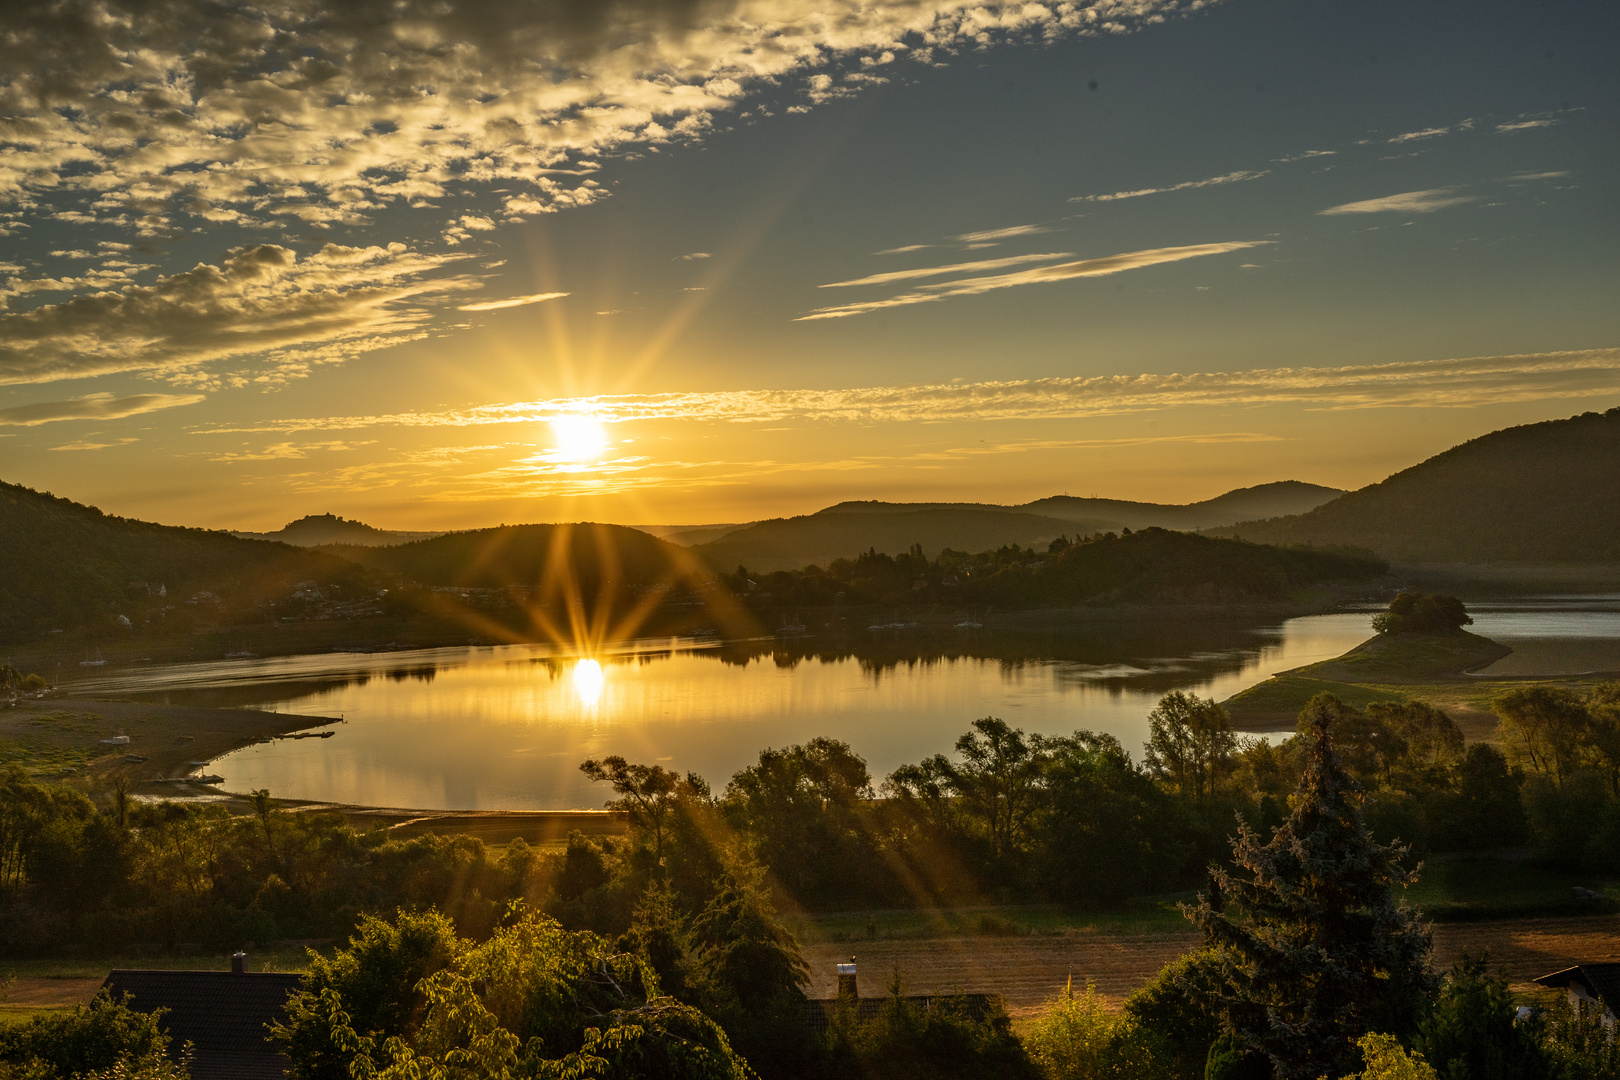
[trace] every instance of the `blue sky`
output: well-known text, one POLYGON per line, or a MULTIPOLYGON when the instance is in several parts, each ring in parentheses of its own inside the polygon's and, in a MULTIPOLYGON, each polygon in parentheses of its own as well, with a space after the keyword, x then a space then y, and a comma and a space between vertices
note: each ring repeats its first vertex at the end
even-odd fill
POLYGON ((211 25, 185 7, 119 28, 116 5, 77 37, 9 13, 23 31, 4 63, 8 147, 0 336, 0 476, 135 515, 216 527, 266 527, 326 509, 393 527, 457 527, 516 520, 716 521, 807 511, 842 498, 1026 500, 1061 491, 1180 502, 1285 477, 1355 487, 1491 428, 1619 403, 1616 11, 1602 4, 1071 4, 964 7, 942 0, 861 9, 841 0, 716 0, 686 9, 619 3, 594 27, 548 21, 551 7, 510 2, 488 21, 467 13, 333 23, 316 7, 211 25))

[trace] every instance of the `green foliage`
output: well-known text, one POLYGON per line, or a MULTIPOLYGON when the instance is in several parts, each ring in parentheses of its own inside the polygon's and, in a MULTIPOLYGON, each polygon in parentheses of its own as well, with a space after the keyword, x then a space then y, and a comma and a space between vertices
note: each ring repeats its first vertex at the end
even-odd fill
POLYGON ((400 913, 393 922, 365 915, 355 936, 329 959, 312 952, 302 991, 290 1000, 285 1021, 277 1026, 276 1035, 294 1061, 292 1080, 347 1080, 350 1054, 333 1025, 332 1001, 341 1002, 347 1031, 376 1041, 404 1035, 420 1023, 427 1001, 418 987, 424 979, 452 964, 460 944, 449 921, 440 913, 400 913))
MULTIPOLYGON (((407 987, 394 981, 396 996, 419 995, 420 1009, 394 1034, 357 1030, 344 993, 332 985, 304 990, 295 1005, 310 1027, 321 1030, 319 1058, 313 1064, 299 1041, 287 1042, 296 1076, 339 1075, 378 1080, 467 1077, 587 1077, 605 1080, 747 1080, 751 1073, 718 1026, 697 1009, 658 995, 656 978, 639 957, 614 950, 605 940, 589 932, 569 933, 553 920, 524 911, 511 926, 499 927, 485 943, 454 942, 449 963, 407 987)), ((366 970, 368 959, 356 956, 359 978, 369 983, 386 977, 366 970)))
POLYGON ((1473 622, 1461 601, 1451 596, 1403 591, 1394 598, 1386 611, 1376 614, 1372 620, 1372 629, 1379 634, 1400 634, 1405 633, 1442 634, 1457 630, 1473 622))
POLYGON ((1313 1080, 1324 1072, 1346 1072, 1354 1065, 1354 1039, 1373 1031, 1409 1032, 1436 984, 1428 966, 1429 934, 1393 894, 1416 877, 1400 866, 1401 851, 1376 844, 1361 817, 1358 787, 1339 762, 1330 733, 1340 703, 1324 697, 1307 708, 1313 724, 1311 755, 1288 820, 1265 842, 1244 826, 1233 843, 1233 870, 1212 868, 1212 890, 1186 913, 1203 932, 1211 951, 1204 956, 1202 988, 1213 982, 1226 1028, 1244 1048, 1267 1055, 1279 1080, 1313 1080))
POLYGON ((1185 796, 1201 802, 1214 792, 1224 774, 1230 771, 1237 745, 1230 719, 1223 708, 1214 701, 1175 691, 1164 696, 1149 715, 1150 736, 1145 751, 1144 764, 1150 773, 1185 796))
POLYGON ((1222 1016, 1218 1005, 1214 958, 1206 948, 1185 955, 1166 966, 1146 985, 1127 998, 1123 1012, 1141 1028, 1152 1032, 1161 1042, 1160 1068, 1166 1080, 1202 1080, 1215 1042, 1221 1037, 1222 1016))
POLYGON ((1620 1080, 1620 1042, 1611 1026, 1605 1022, 1602 1008, 1587 1002, 1576 1005, 1565 998, 1546 1009, 1540 1024, 1541 1043, 1552 1062, 1552 1075, 1559 1080, 1620 1080))
MULTIPOLYGON (((1429 1016, 1423 1021, 1412 1046, 1431 1064, 1436 1080, 1551 1080, 1551 1065, 1529 1026, 1516 1023, 1516 1005, 1505 975, 1491 975, 1485 957, 1474 959, 1465 955, 1447 976, 1429 1016)), ((1374 1072, 1369 1055, 1368 1073, 1374 1072)))
POLYGON ((0 1080, 114 1080, 186 1080, 188 1074, 184 1062, 175 1063, 166 1056, 169 1040, 159 1027, 160 1013, 138 1012, 102 993, 88 1005, 37 1016, 20 1025, 0 1027, 0 1080))
POLYGON ((1083 993, 1075 994, 1071 981, 1060 995, 1046 1003, 1044 1014, 1028 1028, 1024 1036, 1025 1049, 1050 1080, 1129 1080, 1161 1074, 1168 1054, 1157 1034, 1127 1013, 1111 1014, 1092 983, 1088 982, 1083 993))
POLYGON ((1374 1033, 1363 1036, 1356 1043, 1366 1064, 1363 1072, 1349 1075, 1345 1080, 1441 1080, 1437 1074, 1420 1053, 1409 1053, 1392 1035, 1374 1033))
POLYGON ((1492 703, 1500 722, 1500 731, 1510 759, 1536 773, 1550 776, 1556 784, 1579 767, 1590 720, 1584 700, 1573 691, 1556 687, 1535 686, 1516 689, 1500 696, 1492 703))

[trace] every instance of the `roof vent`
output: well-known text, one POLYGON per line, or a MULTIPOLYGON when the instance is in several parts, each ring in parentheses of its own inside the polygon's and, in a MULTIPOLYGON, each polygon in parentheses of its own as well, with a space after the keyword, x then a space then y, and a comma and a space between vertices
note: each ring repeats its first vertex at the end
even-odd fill
POLYGON ((246 973, 246 953, 242 951, 236 951, 231 958, 231 970, 233 974, 242 974, 246 973))

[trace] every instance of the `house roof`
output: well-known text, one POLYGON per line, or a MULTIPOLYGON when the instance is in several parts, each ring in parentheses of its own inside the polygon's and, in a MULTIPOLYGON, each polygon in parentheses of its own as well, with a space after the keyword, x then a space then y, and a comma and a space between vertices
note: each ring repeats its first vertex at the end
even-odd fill
POLYGON ((201 971, 113 970, 102 986, 116 999, 129 995, 129 1007, 142 1011, 166 1009, 159 1024, 171 1038, 171 1054, 178 1056, 187 1041, 193 1045, 191 1080, 282 1080, 291 1063, 268 1039, 267 1025, 283 1017, 288 996, 298 990, 301 978, 298 974, 201 971))
POLYGON ((1532 980, 1540 985, 1556 989, 1563 989, 1573 984, 1580 983, 1590 996, 1599 999, 1612 1012, 1620 1013, 1620 963, 1588 963, 1567 968, 1532 980))

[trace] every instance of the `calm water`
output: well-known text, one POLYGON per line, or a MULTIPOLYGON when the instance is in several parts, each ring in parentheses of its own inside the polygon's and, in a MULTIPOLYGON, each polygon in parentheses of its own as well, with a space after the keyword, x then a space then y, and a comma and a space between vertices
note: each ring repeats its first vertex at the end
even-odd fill
MULTIPOLYGON (((576 766, 587 757, 615 754, 700 773, 719 787, 767 746, 785 746, 823 734, 849 742, 880 778, 899 764, 945 751, 974 718, 993 714, 1029 731, 1065 733, 1081 728, 1109 733, 1139 754, 1149 710, 1164 691, 1179 688, 1221 699, 1282 670, 1338 655, 1368 637, 1370 612, 1296 618, 1276 627, 1190 623, 1092 628, 1087 633, 1037 636, 957 632, 939 637, 856 634, 782 642, 709 643, 680 639, 638 643, 587 658, 537 646, 476 647, 362 655, 343 654, 232 661, 110 672, 82 681, 82 688, 187 703, 248 706, 345 719, 331 739, 285 740, 249 747, 212 763, 231 791, 265 788, 282 797, 440 809, 562 809, 600 806, 606 793, 584 781, 576 766)), ((1474 630, 1515 647, 1515 653, 1490 670, 1509 674, 1620 669, 1620 597, 1581 597, 1478 606, 1474 630)))

